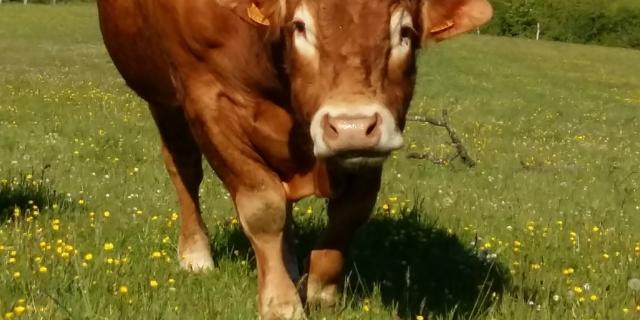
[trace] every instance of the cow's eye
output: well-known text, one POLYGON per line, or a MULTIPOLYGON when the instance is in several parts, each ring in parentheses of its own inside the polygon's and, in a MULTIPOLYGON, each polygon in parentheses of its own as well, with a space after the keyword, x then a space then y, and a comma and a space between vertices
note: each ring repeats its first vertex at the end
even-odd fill
POLYGON ((306 26, 303 20, 294 20, 293 22, 292 20, 292 25, 294 32, 300 33, 303 34, 306 32, 306 26))
POLYGON ((406 25, 401 27, 400 32, 400 44, 404 46, 410 46, 417 36, 417 32, 416 31, 413 27, 409 25, 406 25))

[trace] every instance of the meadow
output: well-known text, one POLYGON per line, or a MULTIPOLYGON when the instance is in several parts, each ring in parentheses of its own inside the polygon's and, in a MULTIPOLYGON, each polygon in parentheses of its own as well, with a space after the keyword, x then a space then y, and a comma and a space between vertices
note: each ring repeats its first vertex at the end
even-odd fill
MULTIPOLYGON (((446 158, 452 151, 446 132, 429 124, 410 122, 406 129, 407 146, 388 160, 376 211, 370 223, 359 231, 348 264, 345 294, 336 310, 310 310, 309 319, 640 319, 640 51, 496 37, 468 35, 432 47, 420 54, 418 82, 411 115, 438 115, 444 108, 478 166, 469 169, 457 159, 443 165, 407 158, 408 152, 425 152, 446 158)), ((196 275, 180 271, 176 257, 178 203, 159 154, 159 138, 145 104, 126 88, 102 46, 94 5, 25 6, 0 5, 0 318, 37 319, 256 319, 256 275, 254 258, 234 216, 229 196, 209 169, 201 188, 204 216, 210 230, 218 269, 214 272, 196 275)), ((296 204, 294 210, 300 262, 305 257, 324 221, 324 201, 310 198, 296 204)))

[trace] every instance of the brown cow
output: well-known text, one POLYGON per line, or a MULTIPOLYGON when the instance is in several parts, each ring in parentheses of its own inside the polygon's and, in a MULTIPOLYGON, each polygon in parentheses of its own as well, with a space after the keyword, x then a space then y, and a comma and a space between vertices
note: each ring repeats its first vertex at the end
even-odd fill
POLYGON ((493 14, 487 0, 192 0, 98 0, 100 24, 106 46, 116 66, 130 87, 148 102, 163 142, 162 153, 170 176, 176 188, 181 208, 181 224, 178 251, 181 267, 196 271, 214 268, 207 230, 201 219, 198 191, 202 178, 201 158, 203 154, 231 194, 242 226, 256 253, 259 288, 259 313, 262 318, 304 318, 302 301, 295 284, 300 278, 288 231, 292 201, 311 195, 328 197, 328 225, 316 248, 310 254, 307 280, 301 295, 310 303, 333 306, 339 290, 344 258, 355 229, 367 220, 373 208, 379 188, 382 162, 390 152, 403 146, 402 131, 415 80, 415 51, 423 40, 441 40, 484 24, 493 14))

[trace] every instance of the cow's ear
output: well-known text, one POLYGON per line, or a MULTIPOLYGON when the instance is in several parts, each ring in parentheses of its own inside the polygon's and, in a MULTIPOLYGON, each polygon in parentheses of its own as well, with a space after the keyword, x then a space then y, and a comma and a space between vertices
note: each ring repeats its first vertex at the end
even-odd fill
POLYGON ((461 33, 469 31, 484 24, 490 20, 493 14, 493 10, 491 4, 486 0, 422 0, 421 11, 423 30, 423 40, 441 41, 461 33))

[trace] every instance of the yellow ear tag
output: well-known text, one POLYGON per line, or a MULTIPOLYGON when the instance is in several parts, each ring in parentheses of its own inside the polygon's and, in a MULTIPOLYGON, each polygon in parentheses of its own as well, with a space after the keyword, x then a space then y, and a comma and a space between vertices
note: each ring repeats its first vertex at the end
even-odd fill
POLYGON ((252 2, 250 7, 247 8, 247 16, 253 21, 261 25, 268 26, 270 25, 270 21, 263 14, 257 6, 252 2))
POLYGON ((443 23, 434 27, 429 30, 430 33, 438 33, 449 29, 453 27, 455 24, 453 21, 449 20, 448 20, 443 23))

